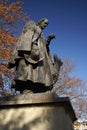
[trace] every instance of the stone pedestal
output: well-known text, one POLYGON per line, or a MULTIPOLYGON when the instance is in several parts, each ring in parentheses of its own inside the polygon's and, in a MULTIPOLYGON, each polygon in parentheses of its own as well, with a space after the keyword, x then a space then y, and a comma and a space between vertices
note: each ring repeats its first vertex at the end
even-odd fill
POLYGON ((58 96, 54 93, 41 93, 39 94, 27 94, 14 96, 2 98, 0 98, 0 130, 73 130, 73 123, 76 119, 76 117, 73 109, 69 99, 68 97, 62 98, 56 97, 58 96))

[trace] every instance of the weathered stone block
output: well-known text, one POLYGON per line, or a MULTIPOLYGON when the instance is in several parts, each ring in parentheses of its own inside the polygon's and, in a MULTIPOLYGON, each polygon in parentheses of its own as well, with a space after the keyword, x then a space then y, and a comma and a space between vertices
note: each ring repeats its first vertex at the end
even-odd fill
POLYGON ((73 109, 68 97, 63 98, 59 98, 53 93, 41 93, 39 94, 30 94, 14 96, 2 98, 0 100, 0 130, 73 130, 73 123, 76 119, 76 117, 73 109))

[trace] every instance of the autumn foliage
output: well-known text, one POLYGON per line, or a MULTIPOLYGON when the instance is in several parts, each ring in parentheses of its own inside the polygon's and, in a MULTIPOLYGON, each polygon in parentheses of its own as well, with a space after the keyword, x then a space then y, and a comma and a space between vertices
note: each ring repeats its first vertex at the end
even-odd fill
POLYGON ((8 1, 10 0, 0 0, 0 26, 1 28, 5 26, 7 24, 13 24, 19 20, 23 21, 27 19, 28 18, 24 12, 22 10, 22 4, 24 4, 20 1, 14 2, 9 5, 8 6, 8 1))
MULTIPOLYGON (((28 18, 28 17, 25 12, 23 12, 22 8, 23 2, 21 1, 17 1, 9 4, 7 3, 11 1, 9 0, 0 0, 0 87, 4 86, 3 85, 2 76, 3 73, 6 76, 11 76, 12 72, 13 71, 11 71, 7 68, 7 64, 10 58, 11 54, 12 51, 17 41, 18 37, 14 36, 13 33, 14 35, 13 31, 15 27, 16 30, 18 25, 18 22, 25 22, 28 18)), ((17 33, 17 30, 16 31, 17 33)))

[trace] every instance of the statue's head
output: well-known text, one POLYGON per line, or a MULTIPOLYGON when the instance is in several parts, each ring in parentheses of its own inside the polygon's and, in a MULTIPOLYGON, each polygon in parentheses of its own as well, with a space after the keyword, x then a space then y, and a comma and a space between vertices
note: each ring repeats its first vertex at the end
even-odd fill
POLYGON ((41 29, 44 29, 48 24, 48 19, 46 18, 42 18, 37 24, 39 25, 41 29))

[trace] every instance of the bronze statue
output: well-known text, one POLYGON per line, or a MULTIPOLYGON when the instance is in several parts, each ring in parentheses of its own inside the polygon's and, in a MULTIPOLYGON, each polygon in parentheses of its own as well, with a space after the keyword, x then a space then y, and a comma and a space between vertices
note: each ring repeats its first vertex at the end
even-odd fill
POLYGON ((48 24, 48 19, 44 18, 37 23, 36 23, 33 21, 31 21, 27 22, 27 23, 23 29, 22 33, 18 41, 14 50, 8 66, 10 68, 16 67, 16 72, 14 82, 12 86, 14 88, 22 93, 26 90, 28 90, 31 92, 36 93, 41 92, 45 92, 52 89, 58 78, 59 71, 60 67, 62 64, 61 60, 56 56, 58 55, 54 55, 54 62, 52 61, 49 48, 50 41, 54 38, 55 38, 55 35, 49 35, 47 40, 45 39, 42 31, 48 24))

